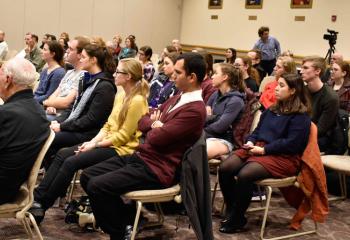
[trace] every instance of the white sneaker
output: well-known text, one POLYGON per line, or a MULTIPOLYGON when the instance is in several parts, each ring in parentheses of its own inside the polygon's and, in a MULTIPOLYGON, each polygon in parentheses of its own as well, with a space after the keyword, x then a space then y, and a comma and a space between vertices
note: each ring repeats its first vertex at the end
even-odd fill
POLYGON ((262 196, 256 195, 252 197, 251 201, 262 201, 266 200, 266 196, 263 192, 261 195, 262 196))

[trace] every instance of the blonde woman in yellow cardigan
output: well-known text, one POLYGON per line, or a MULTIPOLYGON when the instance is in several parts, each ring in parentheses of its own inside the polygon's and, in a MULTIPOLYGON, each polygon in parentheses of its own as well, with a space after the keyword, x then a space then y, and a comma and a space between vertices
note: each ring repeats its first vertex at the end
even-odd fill
POLYGON ((135 59, 128 58, 120 60, 116 71, 114 75, 116 85, 122 87, 124 92, 117 95, 112 112, 104 126, 94 138, 87 142, 68 148, 61 149, 57 154, 53 162, 41 183, 35 190, 34 196, 35 200, 33 206, 30 210, 39 223, 42 221, 46 210, 52 206, 57 198, 65 193, 76 171, 96 164, 117 155, 127 155, 132 154, 138 145, 141 133, 138 129, 138 122, 141 117, 148 112, 147 96, 149 92, 148 84, 142 77, 142 65, 135 59))

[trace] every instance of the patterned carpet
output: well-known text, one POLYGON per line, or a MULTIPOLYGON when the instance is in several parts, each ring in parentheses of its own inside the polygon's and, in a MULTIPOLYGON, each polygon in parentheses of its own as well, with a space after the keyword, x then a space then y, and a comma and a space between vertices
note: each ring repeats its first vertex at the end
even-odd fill
MULTIPOLYGON (((40 227, 41 232, 45 240, 78 240, 82 239, 87 240, 102 240, 109 239, 107 234, 96 232, 88 232, 84 231, 77 226, 65 224, 64 219, 64 211, 60 208, 53 208, 48 211, 46 216, 40 227)), ((330 213, 325 223, 318 225, 318 230, 317 234, 293 238, 291 239, 311 240, 322 239, 343 240, 350 239, 350 200, 334 202, 330 204, 330 213)), ((196 239, 196 237, 189 225, 187 217, 176 214, 167 214, 163 226, 159 228, 142 230, 137 236, 138 239, 148 240, 152 239, 157 240, 164 239, 175 239, 179 240, 196 239)), ((295 232, 287 228, 289 221, 296 210, 287 206, 286 202, 281 196, 277 190, 273 195, 272 208, 269 215, 267 226, 267 237, 275 236, 279 234, 291 233, 295 232)), ((260 228, 262 220, 262 212, 247 213, 248 221, 246 231, 244 232, 231 235, 221 234, 218 230, 221 218, 214 214, 213 219, 213 228, 215 239, 232 240, 243 240, 260 239, 260 228)), ((25 239, 26 235, 22 226, 12 219, 6 220, 0 218, 0 240, 15 239, 25 239)), ((216 200, 214 212, 218 213, 222 205, 222 198, 219 192, 216 200)), ((312 229, 313 223, 309 218, 303 221, 303 229, 312 229)), ((155 218, 154 214, 146 211, 145 216, 151 220, 155 218)))

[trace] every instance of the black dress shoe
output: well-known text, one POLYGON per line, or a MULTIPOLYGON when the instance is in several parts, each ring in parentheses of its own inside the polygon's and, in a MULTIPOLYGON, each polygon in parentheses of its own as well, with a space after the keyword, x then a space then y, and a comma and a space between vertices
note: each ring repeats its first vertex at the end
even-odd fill
POLYGON ((42 205, 38 202, 34 201, 31 208, 27 211, 30 213, 31 213, 36 221, 36 222, 39 226, 40 224, 43 220, 45 216, 45 210, 42 205))
POLYGON ((226 220, 226 222, 222 223, 221 227, 219 229, 220 232, 225 233, 235 233, 244 231, 244 226, 245 226, 247 222, 246 218, 243 218, 242 220, 234 222, 230 219, 226 220))

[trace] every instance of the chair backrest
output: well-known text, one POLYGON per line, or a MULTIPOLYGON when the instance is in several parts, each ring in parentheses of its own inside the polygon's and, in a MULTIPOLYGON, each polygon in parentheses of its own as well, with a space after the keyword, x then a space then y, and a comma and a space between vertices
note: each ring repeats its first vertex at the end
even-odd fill
POLYGON ((254 131, 258 124, 260 119, 261 114, 262 114, 261 110, 257 110, 254 114, 254 118, 251 126, 250 133, 252 133, 254 131))
POLYGON ((27 187, 29 191, 29 193, 33 193, 34 188, 35 186, 38 174, 40 168, 45 155, 50 146, 54 139, 55 135, 55 133, 51 130, 50 129, 50 133, 42 148, 39 153, 37 158, 30 172, 27 182, 27 187))

